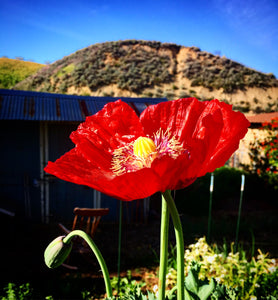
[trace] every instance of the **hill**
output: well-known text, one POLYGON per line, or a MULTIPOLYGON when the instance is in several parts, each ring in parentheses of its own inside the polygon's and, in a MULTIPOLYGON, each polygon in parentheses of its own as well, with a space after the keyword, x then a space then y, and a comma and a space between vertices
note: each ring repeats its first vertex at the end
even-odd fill
POLYGON ((78 51, 41 69, 35 74, 16 85, 15 89, 84 95, 105 96, 124 97, 140 96, 155 97, 165 97, 170 100, 183 97, 194 96, 202 100, 215 98, 233 104, 235 108, 245 112, 266 112, 278 110, 278 81, 273 74, 265 74, 246 67, 225 57, 211 54, 194 47, 187 47, 174 44, 147 41, 127 40, 128 41, 109 42, 93 45, 78 51))
POLYGON ((32 62, 25 61, 14 59, 4 58, 0 58, 0 88, 8 89, 12 87, 19 82, 23 80, 30 75, 35 73, 45 65, 32 62))

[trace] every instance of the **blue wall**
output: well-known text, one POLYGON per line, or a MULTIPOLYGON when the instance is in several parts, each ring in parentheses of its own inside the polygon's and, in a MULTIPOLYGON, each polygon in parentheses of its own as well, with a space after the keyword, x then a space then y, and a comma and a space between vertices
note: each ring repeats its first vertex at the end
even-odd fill
POLYGON ((30 199, 31 207, 30 213, 33 218, 40 218, 40 190, 32 182, 40 177, 39 170, 39 124, 34 122, 10 121, 1 121, 0 140, 1 140, 0 155, 1 160, 0 169, 0 207, 11 211, 20 216, 24 216, 26 208, 25 204, 28 198, 30 199))
MULTIPOLYGON (((1 125, 0 136, 1 140, 0 155, 1 160, 0 173, 0 207, 15 212, 16 216, 27 217, 28 213, 26 204, 28 199, 30 204, 30 217, 35 220, 41 221, 41 201, 39 179, 40 181, 40 123, 35 121, 1 121, 1 125)), ((73 218, 73 209, 76 207, 93 207, 94 203, 94 193, 93 189, 61 180, 53 176, 46 176, 49 181, 49 220, 56 222, 70 222, 73 218)), ((69 137, 70 133, 77 128, 78 123, 54 122, 48 122, 49 160, 54 161, 74 146, 69 137)), ((103 221, 118 221, 119 207, 119 201, 103 194, 101 196, 101 206, 109 208, 110 212, 108 216, 103 217, 103 221)), ((128 221, 135 221, 140 210, 141 200, 139 204, 135 202, 124 203, 124 218, 128 221)))

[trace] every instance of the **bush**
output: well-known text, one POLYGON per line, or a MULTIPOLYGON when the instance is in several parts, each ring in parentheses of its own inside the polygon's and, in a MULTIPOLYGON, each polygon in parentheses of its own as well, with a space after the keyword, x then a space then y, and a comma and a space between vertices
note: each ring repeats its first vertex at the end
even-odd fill
POLYGON ((0 296, 0 299, 3 300, 24 300, 33 299, 33 289, 31 288, 29 283, 26 283, 21 285, 17 285, 13 283, 8 283, 8 284, 4 289, 4 295, 0 296))
POLYGON ((267 131, 267 136, 262 139, 255 138, 254 141, 251 145, 249 155, 251 161, 251 165, 244 165, 244 168, 252 173, 257 174, 269 185, 273 187, 278 191, 278 119, 274 119, 268 123, 264 123, 261 129, 267 131))
MULTIPOLYGON (((190 270, 192 266, 192 262, 196 262, 200 265, 199 278, 201 280, 211 280, 213 277, 218 283, 222 284, 226 287, 231 288, 237 291, 237 295, 234 299, 248 299, 262 295, 265 296, 269 295, 276 296, 277 293, 278 270, 275 260, 270 259, 258 249, 257 258, 253 257, 248 261, 246 257, 246 253, 242 250, 239 252, 233 252, 233 245, 231 245, 231 251, 228 253, 226 244, 224 247, 224 251, 219 251, 218 247, 215 244, 212 248, 207 244, 205 238, 200 238, 196 243, 189 246, 189 247, 185 252, 185 273, 187 274, 190 270)), ((170 290, 176 283, 176 270, 172 268, 167 275, 167 283, 170 290)))

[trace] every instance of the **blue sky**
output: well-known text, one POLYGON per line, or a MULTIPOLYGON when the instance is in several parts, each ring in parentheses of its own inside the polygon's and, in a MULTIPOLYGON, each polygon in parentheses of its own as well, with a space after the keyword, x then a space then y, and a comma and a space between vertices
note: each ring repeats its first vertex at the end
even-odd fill
POLYGON ((153 40, 163 42, 170 42, 185 46, 196 46, 213 54, 219 54, 262 72, 267 73, 273 73, 278 79, 278 0, 196 0, 190 1, 174 0, 170 1, 162 0, 142 1, 96 0, 39 1, 35 0, 1 0, 0 5, 0 57, 5 56, 12 58, 19 57, 41 63, 53 62, 78 50, 96 43, 129 39, 153 40))

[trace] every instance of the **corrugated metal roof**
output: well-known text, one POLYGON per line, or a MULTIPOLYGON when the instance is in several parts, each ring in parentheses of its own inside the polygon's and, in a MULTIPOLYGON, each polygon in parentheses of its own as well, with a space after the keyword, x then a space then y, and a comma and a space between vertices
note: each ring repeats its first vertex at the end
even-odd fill
POLYGON ((12 90, 0 89, 0 120, 25 120, 48 121, 84 121, 86 116, 92 115, 103 108, 106 103, 120 99, 126 102, 135 110, 138 115, 148 106, 152 104, 156 104, 168 100, 165 98, 150 98, 104 97, 97 97, 81 96, 58 94, 36 92, 12 90))

